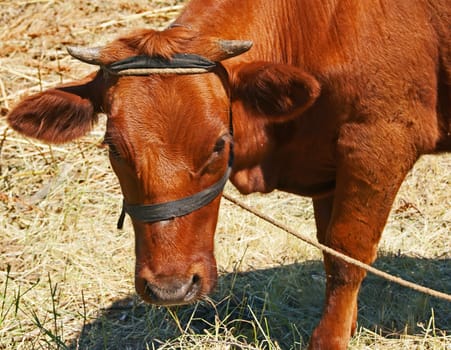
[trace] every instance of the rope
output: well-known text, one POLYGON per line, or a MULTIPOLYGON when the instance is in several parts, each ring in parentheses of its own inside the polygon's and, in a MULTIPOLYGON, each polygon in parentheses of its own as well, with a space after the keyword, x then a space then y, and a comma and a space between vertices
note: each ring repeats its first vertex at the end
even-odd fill
POLYGON ((223 192, 223 197, 227 200, 241 208, 253 214, 263 220, 305 242, 319 249, 348 263, 363 269, 373 274, 400 285, 446 301, 451 302, 451 295, 438 291, 410 282, 399 277, 394 276, 341 253, 331 248, 313 240, 306 236, 296 232, 284 224, 272 218, 239 200, 223 192))

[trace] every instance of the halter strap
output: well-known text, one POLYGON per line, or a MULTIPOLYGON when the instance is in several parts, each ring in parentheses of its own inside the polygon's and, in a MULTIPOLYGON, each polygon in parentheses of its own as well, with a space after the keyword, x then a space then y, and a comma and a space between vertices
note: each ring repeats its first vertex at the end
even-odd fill
POLYGON ((217 64, 201 56, 193 54, 175 54, 169 59, 161 57, 149 56, 144 55, 134 56, 118 61, 102 67, 104 70, 113 75, 126 76, 145 76, 153 74, 197 74, 210 72, 216 68, 217 64))
POLYGON ((117 225, 118 229, 122 229, 126 213, 135 220, 147 223, 151 223, 168 220, 187 215, 205 206, 214 200, 222 191, 231 173, 231 166, 230 161, 228 167, 222 178, 217 182, 211 186, 199 192, 184 198, 172 201, 162 203, 146 205, 133 205, 127 204, 124 199, 122 210, 117 225))

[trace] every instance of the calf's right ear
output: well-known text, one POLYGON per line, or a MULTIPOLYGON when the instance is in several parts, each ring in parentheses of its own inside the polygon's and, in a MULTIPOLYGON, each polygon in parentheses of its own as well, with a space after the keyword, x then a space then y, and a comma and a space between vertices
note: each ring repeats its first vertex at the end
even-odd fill
POLYGON ((279 123, 291 120, 296 118, 313 105, 320 94, 320 84, 312 75, 301 69, 292 65, 267 62, 257 62, 243 63, 235 67, 231 75, 231 81, 232 97, 236 107, 238 105, 248 113, 255 116, 263 118, 271 122, 279 123))
POLYGON ((100 110, 103 85, 103 81, 102 74, 97 73, 90 75, 79 81, 66 85, 48 90, 28 97, 23 100, 11 111, 7 117, 8 124, 16 131, 26 136, 50 143, 64 143, 77 139, 89 132, 97 121, 97 114, 100 110))

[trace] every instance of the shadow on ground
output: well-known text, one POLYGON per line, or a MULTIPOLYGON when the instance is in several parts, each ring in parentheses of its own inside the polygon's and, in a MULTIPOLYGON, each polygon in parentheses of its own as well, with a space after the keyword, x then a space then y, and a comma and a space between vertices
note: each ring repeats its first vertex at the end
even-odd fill
MULTIPOLYGON (((193 338, 206 333, 227 335, 246 344, 264 344, 268 328, 271 342, 277 342, 282 349, 299 349, 307 343, 309 335, 320 318, 324 297, 325 277, 321 261, 312 261, 241 273, 230 273, 222 276, 215 294, 211 297, 214 303, 203 302, 195 305, 177 308, 170 310, 144 305, 133 296, 119 300, 106 310, 100 311, 97 319, 90 323, 85 324, 78 339, 73 341, 68 349, 145 349, 160 348, 162 343, 172 344, 171 348, 179 348, 180 342, 187 340, 186 334, 190 334, 193 338), (181 330, 186 330, 184 339, 181 330), (265 331, 259 330, 259 324, 265 331)), ((369 275, 363 284, 359 299, 359 325, 387 336, 395 336, 400 333, 423 334, 422 324, 426 328, 434 309, 435 327, 448 333, 451 331, 451 316, 448 303, 407 289, 376 277, 369 275)), ((449 293, 451 292, 451 259, 439 259, 435 260, 390 256, 380 257, 375 266, 406 279, 449 293)))

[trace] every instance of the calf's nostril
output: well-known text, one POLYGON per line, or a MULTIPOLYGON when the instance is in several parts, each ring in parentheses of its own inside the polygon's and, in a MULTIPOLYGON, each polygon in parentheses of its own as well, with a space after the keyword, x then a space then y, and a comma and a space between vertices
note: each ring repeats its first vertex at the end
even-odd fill
POLYGON ((200 284, 201 279, 199 275, 198 274, 194 274, 192 278, 192 285, 196 285, 200 284))
POLYGON ((145 285, 144 292, 150 299, 156 302, 158 302, 160 299, 160 297, 154 292, 155 288, 153 285, 147 282, 145 285))
POLYGON ((191 284, 188 289, 184 297, 184 301, 188 303, 194 301, 197 297, 201 288, 201 280, 199 276, 198 275, 194 275, 191 280, 191 284))

